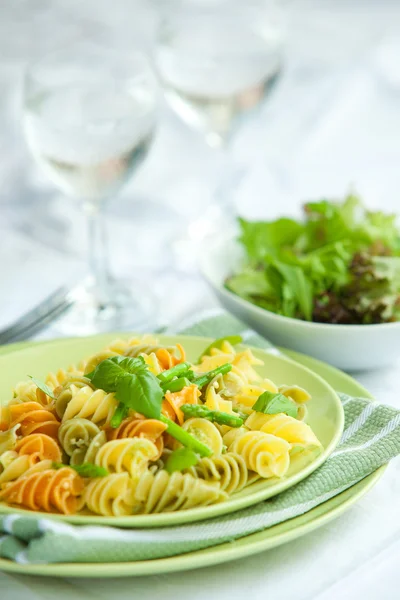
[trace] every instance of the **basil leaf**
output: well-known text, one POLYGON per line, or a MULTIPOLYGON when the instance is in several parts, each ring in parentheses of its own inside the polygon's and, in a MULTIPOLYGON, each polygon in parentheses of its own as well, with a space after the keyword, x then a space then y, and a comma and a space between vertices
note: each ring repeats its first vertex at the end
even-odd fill
POLYGON ((127 374, 135 374, 140 371, 145 371, 147 367, 143 357, 135 357, 135 358, 120 356, 116 356, 104 360, 97 365, 94 371, 87 375, 87 376, 95 387, 102 389, 107 392, 115 392, 116 390, 118 380, 127 374))
POLYGON ((147 370, 140 370, 138 373, 126 374, 117 380, 115 393, 116 399, 127 407, 132 409, 144 415, 145 417, 159 419, 161 412, 161 404, 164 394, 159 381, 155 375, 147 370))
POLYGON ((34 382, 36 386, 48 396, 53 399, 55 399, 54 393, 53 392, 45 383, 30 375, 27 376, 34 382))
POLYGON ((293 401, 282 394, 266 391, 260 395, 256 402, 253 406, 253 410, 266 414, 273 414, 284 413, 295 418, 297 417, 298 409, 296 405, 293 401))
POLYGON ((105 360, 99 363, 93 372, 88 375, 94 387, 102 389, 108 393, 115 392, 116 398, 124 406, 135 410, 148 418, 154 418, 159 419, 161 412, 161 404, 164 393, 156 376, 150 372, 143 358, 139 357, 133 358, 120 356, 116 356, 105 360))
POLYGON ((66 465, 62 463, 54 462, 53 461, 52 466, 55 469, 59 469, 64 467, 68 467, 74 469, 77 473, 83 477, 89 477, 93 478, 106 476, 110 473, 105 468, 95 465, 91 463, 84 463, 80 465, 66 465))
POLYGON ((191 467, 198 463, 198 458, 196 453, 192 450, 188 448, 180 448, 171 453, 166 462, 165 466, 165 470, 170 474, 176 471, 182 471, 191 467))
POLYGON ((242 342, 243 340, 241 336, 237 335, 227 336, 214 340, 203 352, 199 357, 198 362, 206 355, 210 355, 210 351, 214 348, 221 349, 224 342, 228 342, 233 346, 242 342))

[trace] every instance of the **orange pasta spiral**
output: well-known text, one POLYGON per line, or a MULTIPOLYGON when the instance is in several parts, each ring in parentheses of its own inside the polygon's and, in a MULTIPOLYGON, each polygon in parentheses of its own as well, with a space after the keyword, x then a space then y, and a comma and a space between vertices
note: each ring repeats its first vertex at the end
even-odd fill
POLYGON ((131 418, 125 419, 117 429, 112 430, 108 430, 107 434, 108 440, 113 440, 127 438, 138 437, 147 438, 155 444, 159 452, 158 456, 154 460, 158 459, 163 452, 164 444, 162 435, 166 429, 167 425, 158 420, 154 419, 136 418, 131 418))
POLYGON ((156 356, 159 362, 161 367, 166 370, 171 368, 176 365, 185 361, 186 355, 185 351, 181 344, 178 343, 176 346, 179 351, 180 356, 179 358, 173 355, 173 353, 166 348, 161 348, 156 351, 156 356))
POLYGON ((18 440, 14 447, 14 451, 21 455, 30 455, 32 459, 32 464, 39 462, 42 460, 50 460, 56 462, 61 462, 62 459, 61 450, 54 438, 42 433, 34 433, 22 438, 18 440))
POLYGON ((71 514, 75 513, 83 507, 84 502, 83 498, 84 484, 82 478, 72 469, 68 467, 64 467, 58 470, 48 469, 41 471, 37 471, 21 477, 13 482, 5 484, 0 494, 0 500, 4 500, 10 504, 17 505, 36 511, 41 510, 49 512, 60 512, 64 514, 71 514))
POLYGON ((192 384, 192 385, 184 387, 180 392, 167 392, 165 395, 165 399, 162 403, 162 412, 169 418, 174 421, 178 421, 181 426, 184 421, 184 415, 180 408, 184 404, 197 404, 201 393, 199 389, 196 385, 192 384))
POLYGON ((9 408, 10 428, 18 424, 20 425, 19 434, 26 436, 35 433, 43 433, 51 437, 56 439, 60 424, 52 412, 36 402, 26 402, 19 404, 11 405, 9 408))

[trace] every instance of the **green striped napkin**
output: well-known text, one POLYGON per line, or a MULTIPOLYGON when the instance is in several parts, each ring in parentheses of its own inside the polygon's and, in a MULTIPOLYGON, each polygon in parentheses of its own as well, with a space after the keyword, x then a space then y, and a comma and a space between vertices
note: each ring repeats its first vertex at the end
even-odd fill
MULTIPOLYGON (((345 429, 339 446, 322 466, 306 479, 290 489, 271 499, 235 513, 194 524, 153 529, 121 529, 99 526, 73 526, 49 519, 15 514, 0 516, 0 556, 22 563, 91 562, 121 562, 162 558, 207 548, 251 534, 307 512, 358 482, 400 453, 400 411, 380 403, 341 394, 345 415, 345 429)), ((217 313, 196 320, 180 331, 189 334, 217 337, 240 333, 247 343, 275 353, 280 352, 266 341, 232 317, 224 313, 217 313)))

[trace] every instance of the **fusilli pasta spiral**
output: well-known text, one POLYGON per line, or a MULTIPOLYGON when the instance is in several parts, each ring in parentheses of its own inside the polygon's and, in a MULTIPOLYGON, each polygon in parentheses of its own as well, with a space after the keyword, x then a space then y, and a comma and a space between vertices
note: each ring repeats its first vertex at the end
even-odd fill
POLYGON ((113 393, 108 394, 101 389, 93 390, 90 386, 86 386, 76 391, 75 391, 65 410, 62 420, 63 423, 73 418, 78 417, 88 419, 98 425, 108 425, 113 415, 118 404, 113 393))
POLYGON ((104 468, 110 473, 121 473, 125 472, 129 473, 130 477, 135 480, 139 478, 148 465, 150 461, 156 460, 159 455, 158 449, 154 443, 145 438, 135 437, 109 441, 105 443, 98 451, 95 458, 95 464, 104 468))
POLYGON ((219 456, 201 459, 196 465, 188 470, 193 476, 201 478, 210 481, 219 482, 221 490, 229 494, 240 491, 247 485, 248 479, 248 472, 244 458, 241 456, 232 452, 228 452, 219 456))
POLYGON ((20 404, 14 404, 9 407, 10 429, 19 424, 18 434, 25 436, 34 433, 43 433, 53 438, 57 438, 57 435, 60 423, 51 411, 45 408, 37 402, 28 401, 20 404))
POLYGON ((85 501, 88 508, 94 513, 105 516, 123 516, 131 514, 134 502, 133 497, 134 484, 127 472, 112 474, 106 477, 93 479, 89 482, 85 490, 85 501))
POLYGON ((55 439, 43 433, 34 433, 19 439, 14 446, 14 451, 21 455, 30 455, 32 459, 35 463, 46 459, 56 462, 61 462, 61 451, 55 439))
POLYGON ((143 514, 169 512, 203 506, 223 501, 227 498, 227 494, 221 490, 219 484, 214 482, 208 482, 194 477, 189 473, 183 474, 180 472, 175 472, 170 475, 164 470, 159 471, 155 474, 147 470, 141 477, 135 488, 134 495, 134 500, 133 513, 138 514, 143 514))
POLYGON ((70 465, 78 465, 87 462, 86 455, 93 440, 97 435, 101 433, 99 427, 90 420, 77 417, 64 422, 59 429, 58 436, 59 442, 66 453, 70 458, 70 465))
POLYGON ((200 391, 196 385, 185 386, 180 392, 166 392, 162 407, 163 412, 172 420, 176 421, 181 425, 184 421, 184 415, 180 408, 183 404, 198 404, 200 395, 200 391))
POLYGON ((83 495, 84 485, 83 481, 75 471, 67 466, 57 470, 48 469, 31 473, 19 478, 15 481, 5 484, 0 492, 0 500, 5 500, 10 504, 22 506, 34 511, 43 510, 50 512, 60 512, 66 514, 71 514, 76 512, 82 508, 84 503, 83 495))
POLYGON ((222 452, 223 442, 221 434, 216 426, 208 420, 200 418, 191 418, 184 422, 182 427, 197 439, 206 445, 212 450, 214 455, 219 456, 222 452))
POLYGON ((233 452, 238 454, 244 458, 247 468, 258 473, 262 478, 279 477, 283 477, 289 469, 290 463, 290 457, 289 452, 291 447, 289 443, 283 439, 261 431, 249 431, 238 434, 228 448, 229 452, 233 452))
POLYGON ((285 440, 292 446, 300 446, 305 448, 311 446, 320 446, 320 442, 316 437, 311 428, 305 423, 285 414, 281 413, 273 415, 267 415, 260 413, 253 413, 246 421, 246 427, 254 430, 258 430, 281 438, 285 440))
POLYGON ((163 438, 163 434, 167 427, 167 425, 158 420, 132 417, 124 420, 118 428, 114 429, 109 429, 107 433, 108 439, 111 440, 136 437, 147 438, 155 444, 158 450, 157 460, 161 455, 164 447, 163 438))

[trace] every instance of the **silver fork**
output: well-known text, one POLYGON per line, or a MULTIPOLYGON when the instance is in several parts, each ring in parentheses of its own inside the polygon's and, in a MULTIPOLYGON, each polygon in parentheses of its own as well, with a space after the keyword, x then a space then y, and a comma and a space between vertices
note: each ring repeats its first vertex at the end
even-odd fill
POLYGON ((75 300, 73 291, 64 286, 60 287, 39 304, 9 326, 0 331, 0 345, 7 344, 27 339, 48 325, 71 307, 75 300))

